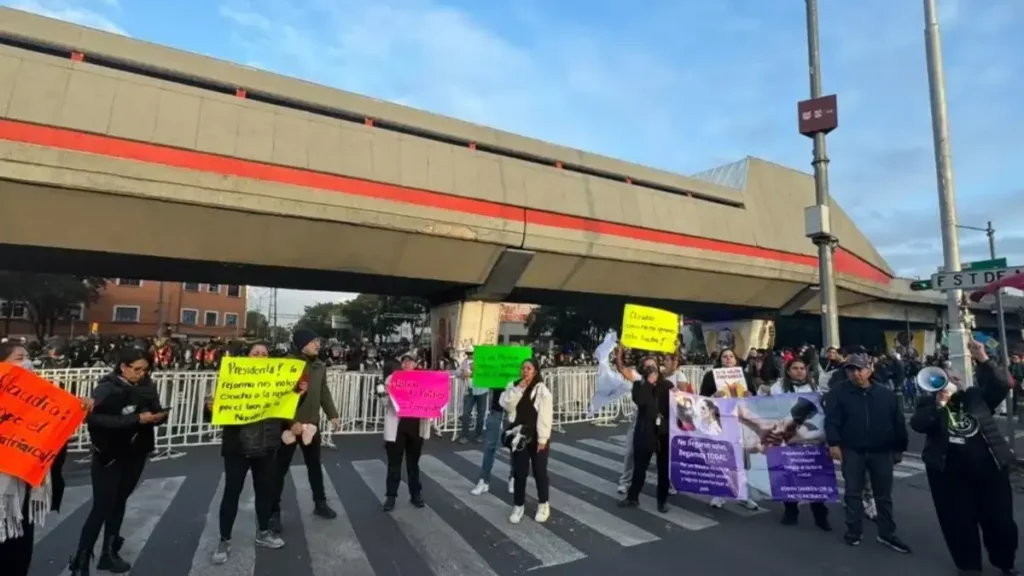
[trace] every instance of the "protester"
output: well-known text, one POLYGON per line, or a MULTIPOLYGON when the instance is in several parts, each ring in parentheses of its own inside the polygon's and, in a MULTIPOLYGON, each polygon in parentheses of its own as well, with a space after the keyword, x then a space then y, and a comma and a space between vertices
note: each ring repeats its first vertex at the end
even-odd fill
MULTIPOLYGON (((501 434, 504 428, 505 420, 505 412, 500 402, 503 389, 490 389, 490 407, 483 430, 484 438, 484 444, 483 455, 478 482, 471 492, 474 495, 480 495, 489 492, 489 484, 496 453, 501 443, 501 434)), ((514 494, 514 478, 510 469, 508 483, 508 492, 514 494)))
MULTIPOLYGON (((626 494, 632 481, 635 460, 634 451, 634 439, 636 419, 635 413, 627 424, 626 451, 623 462, 623 471, 619 479, 617 491, 621 494, 626 494)), ((615 349, 616 368, 620 375, 629 383, 636 382, 642 378, 641 373, 623 361, 624 350, 621 346, 615 349)), ((641 359, 639 365, 641 370, 646 370, 658 367, 655 358, 647 356, 641 359)))
MULTIPOLYGON (((394 510, 402 476, 403 459, 406 467, 407 483, 410 495, 410 503, 417 508, 422 508, 426 505, 422 495, 419 463, 424 443, 430 436, 430 420, 422 418, 400 418, 392 402, 385 402, 384 436, 387 461, 387 471, 384 502, 382 508, 386 513, 394 510)), ((400 358, 400 370, 405 371, 417 370, 416 356, 408 352, 400 358)), ((385 379, 384 390, 386 391, 394 374, 388 374, 385 379)))
MULTIPOLYGON (((701 396, 710 397, 716 396, 718 392, 718 387, 716 383, 713 369, 707 371, 702 378, 701 385, 699 392, 701 396)), ((722 348, 713 368, 732 368, 738 365, 737 358, 734 351, 729 348, 722 348)), ((751 511, 758 511, 760 508, 757 503, 748 498, 744 500, 738 500, 737 503, 742 507, 751 511)), ((719 509, 723 507, 725 503, 725 499, 721 497, 712 497, 709 504, 712 508, 719 509)))
POLYGON ((77 552, 72 556, 69 567, 72 576, 88 576, 94 547, 102 529, 104 535, 101 554, 95 568, 115 573, 125 573, 131 571, 131 564, 120 557, 119 552, 124 541, 120 534, 127 501, 139 481, 149 454, 153 448, 151 435, 145 432, 166 419, 168 411, 152 403, 152 396, 139 390, 150 364, 146 352, 134 347, 121 349, 116 370, 101 379, 92 394, 94 408, 86 420, 91 442, 91 473, 93 504, 81 531, 77 552))
POLYGON ((912 549, 895 534, 892 495, 894 464, 900 462, 909 442, 901 402, 893 391, 872 381, 872 363, 865 354, 850 354, 844 366, 848 381, 839 384, 831 390, 824 404, 826 438, 832 458, 841 462, 845 486, 844 505, 847 527, 844 539, 848 545, 855 546, 861 544, 864 513, 863 494, 866 478, 870 478, 877 510, 878 542, 902 553, 910 553, 912 549))
POLYGON ((1018 541, 1018 529, 1013 516, 1012 490, 1008 471, 1014 462, 1014 456, 994 417, 994 412, 1007 396, 1010 386, 1005 369, 990 360, 982 344, 972 341, 968 348, 975 362, 978 386, 966 387, 953 383, 954 390, 944 389, 933 395, 921 396, 910 422, 911 428, 927 437, 922 456, 935 509, 945 542, 956 567, 963 572, 982 573, 981 535, 991 563, 1005 575, 1019 574, 1014 567, 1018 541))
POLYGON ((465 387, 465 393, 463 399, 463 409, 461 421, 461 429, 458 441, 463 444, 472 441, 478 443, 483 441, 483 433, 487 411, 489 388, 474 388, 472 382, 473 360, 473 348, 466 350, 466 357, 462 361, 456 373, 465 387), (472 417, 475 411, 476 416, 475 421, 472 417))
POLYGON ((651 458, 656 455, 657 469, 657 506, 660 513, 668 512, 667 500, 669 493, 669 453, 669 405, 674 384, 661 376, 658 367, 646 366, 642 378, 633 383, 632 398, 637 408, 637 413, 633 439, 634 462, 633 467, 633 474, 626 498, 619 503, 623 507, 639 507, 639 496, 645 482, 647 471, 651 458))
POLYGON ((535 515, 535 521, 541 523, 546 522, 550 516, 549 493, 549 480, 547 467, 553 418, 553 396, 545 384, 537 361, 531 358, 522 363, 519 380, 509 384, 499 399, 499 403, 509 414, 510 425, 503 433, 503 444, 510 449, 514 484, 513 509, 509 519, 511 523, 520 523, 525 513, 525 497, 527 477, 532 469, 536 485, 538 508, 535 515))
MULTIPOLYGON (((816 379, 808 371, 808 365, 803 358, 807 356, 800 356, 791 360, 784 366, 784 376, 773 384, 770 391, 770 395, 791 394, 805 394, 816 393, 818 388, 816 379)), ((828 510, 825 504, 821 502, 811 502, 810 507, 815 525, 820 529, 827 532, 832 530, 828 517, 828 510)), ((781 521, 783 525, 797 525, 799 517, 799 507, 796 501, 785 501, 784 506, 784 513, 781 521)))
MULTIPOLYGON (((220 540, 213 552, 211 560, 213 564, 225 564, 230 556, 232 532, 246 478, 251 470, 257 523, 255 546, 279 550, 286 542, 269 528, 276 486, 276 463, 277 451, 281 445, 282 433, 289 423, 278 419, 269 419, 238 426, 224 426, 221 430, 221 452, 224 470, 224 486, 219 509, 220 540)), ((267 358, 269 354, 267 346, 261 342, 251 345, 248 356, 252 358, 267 358)), ((291 424, 291 431, 298 438, 302 433, 302 425, 296 422, 291 424)), ((212 411, 214 400, 211 396, 207 401, 207 410, 212 411)), ((301 394, 305 392, 301 383, 298 390, 301 394)))
MULTIPOLYGON (((319 337, 313 331, 301 328, 294 331, 292 337, 293 357, 305 361, 305 366, 298 385, 306 390, 300 400, 293 423, 302 425, 319 426, 321 410, 326 414, 335 430, 340 427, 338 413, 327 382, 327 366, 319 359, 320 347, 319 337)), ((338 514, 328 505, 324 485, 321 455, 321 434, 318 430, 307 442, 297 441, 283 444, 277 451, 276 483, 269 528, 276 534, 282 534, 281 511, 280 505, 285 480, 289 472, 296 448, 301 449, 308 476, 314 504, 313 514, 325 519, 334 519, 338 514)))

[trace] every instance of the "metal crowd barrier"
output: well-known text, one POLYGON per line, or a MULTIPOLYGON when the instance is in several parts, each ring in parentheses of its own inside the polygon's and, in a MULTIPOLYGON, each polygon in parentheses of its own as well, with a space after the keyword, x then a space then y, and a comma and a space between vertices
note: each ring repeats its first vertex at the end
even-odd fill
MULTIPOLYGON (((219 428, 211 425, 204 413, 205 399, 213 393, 217 378, 216 371, 154 372, 153 379, 164 406, 172 407, 168 422, 156 428, 156 460, 180 457, 182 448, 215 445, 220 441, 219 428)), ((335 432, 324 415, 321 424, 324 445, 334 447, 332 435, 383 434, 385 401, 373 393, 381 373, 353 372, 333 368, 328 370, 328 384, 339 414, 340 428, 335 432)), ((589 416, 590 404, 595 392, 597 368, 593 367, 546 369, 544 379, 554 395, 554 429, 563 433, 565 424, 589 422, 599 425, 612 425, 621 417, 632 418, 635 407, 628 395, 589 416)), ((77 396, 89 396, 99 379, 109 372, 109 368, 41 370, 39 375, 77 396)), ((441 418, 434 422, 434 433, 457 435, 460 428, 464 397, 467 391, 464 381, 452 374, 450 379, 451 391, 450 401, 441 418)), ((76 453, 87 452, 89 443, 88 432, 83 425, 69 441, 69 451, 76 453)), ((698 386, 707 366, 684 366, 684 370, 690 382, 698 386)))

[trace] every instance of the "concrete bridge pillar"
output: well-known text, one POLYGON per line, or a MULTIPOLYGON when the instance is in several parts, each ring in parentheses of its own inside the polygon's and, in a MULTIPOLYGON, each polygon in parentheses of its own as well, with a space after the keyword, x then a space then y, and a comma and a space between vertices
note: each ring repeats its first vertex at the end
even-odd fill
POLYGON ((430 312, 432 343, 432 366, 436 368, 446 351, 451 350, 460 358, 469 347, 480 345, 498 345, 501 303, 476 300, 467 300, 442 304, 433 307, 430 312))

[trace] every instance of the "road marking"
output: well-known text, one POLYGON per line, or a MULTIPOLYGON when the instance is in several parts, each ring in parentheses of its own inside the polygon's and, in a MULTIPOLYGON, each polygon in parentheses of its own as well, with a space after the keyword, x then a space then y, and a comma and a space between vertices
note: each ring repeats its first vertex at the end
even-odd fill
MULTIPOLYGON (((435 512, 428 506, 420 510, 407 505, 398 507, 389 514, 433 572, 434 576, 497 576, 484 559, 451 527, 435 512)), ((354 461, 352 465, 368 487, 376 493, 385 485, 386 467, 384 463, 378 460, 354 461)))
POLYGON ((581 444, 616 454, 624 457, 627 453, 628 449, 623 446, 597 440, 593 439, 584 439, 577 442, 581 444))
MULTIPOLYGON (((697 531, 714 526, 718 524, 715 520, 689 511, 674 505, 670 505, 668 513, 664 514, 657 512, 657 504, 654 498, 641 493, 640 498, 640 510, 646 513, 674 524, 688 530, 697 531)), ((617 485, 611 482, 553 458, 549 457, 548 465, 549 471, 596 492, 614 496, 617 485)), ((503 452, 499 452, 502 459, 507 459, 507 455, 503 452)))
POLYGON ((210 558, 220 541, 219 516, 219 507, 224 494, 225 484, 225 477, 222 473, 216 491, 209 505, 205 524, 197 546, 194 552, 192 564, 188 576, 219 576, 252 574, 255 568, 256 552, 255 548, 256 520, 254 505, 254 493, 251 481, 246 481, 239 498, 238 511, 231 536, 231 549, 228 561, 222 565, 213 565, 210 558))
POLYGON ((609 440, 625 445, 627 439, 627 435, 615 435, 617 436, 612 436, 608 438, 609 440))
POLYGON ((50 512, 47 516, 45 523, 42 527, 37 526, 34 533, 34 542, 38 543, 47 535, 54 530, 66 519, 72 515, 81 507, 92 499, 92 485, 86 485, 84 486, 74 486, 66 487, 61 506, 60 512, 50 512))
MULTIPOLYGON (((556 510, 625 547, 633 546, 658 540, 658 537, 591 504, 550 486, 549 495, 553 502, 552 507, 556 510)), ((482 465, 482 453, 478 451, 464 451, 456 453, 476 466, 482 465)), ((500 477, 509 475, 510 467, 503 462, 496 460, 493 466, 493 473, 500 477)), ((537 496, 535 484, 527 481, 527 494, 536 501, 537 496)))
POLYGON ((473 511, 525 551, 539 560, 543 567, 564 564, 585 558, 586 555, 536 522, 526 519, 518 525, 510 523, 508 519, 511 509, 507 503, 488 492, 475 497, 469 493, 475 484, 437 459, 431 456, 423 456, 420 461, 420 467, 445 490, 465 506, 473 511))
POLYGON ((163 514, 171 504, 186 477, 172 477, 168 478, 146 480, 132 493, 126 505, 125 515, 121 530, 124 541, 121 551, 122 556, 129 558, 138 558, 142 550, 163 514))
MULTIPOLYGON (((314 504, 306 495, 312 492, 309 481, 308 469, 304 465, 290 467, 290 472, 298 498, 298 505, 310 555, 313 576, 334 576, 341 573, 347 576, 375 576, 374 571, 360 544, 349 517, 340 499, 335 500, 336 518, 329 521, 320 519, 313 514, 314 504)), ((323 474, 324 488, 326 494, 338 494, 325 470, 323 474)))
MULTIPOLYGON (((552 454, 563 453, 569 456, 619 474, 622 472, 622 463, 604 457, 593 453, 562 444, 558 444, 552 447, 552 454)), ((762 509, 751 511, 738 506, 728 506, 721 509, 722 510, 743 517, 747 517, 764 513, 766 510, 762 509)), ((710 502, 709 497, 679 491, 678 495, 706 504, 710 502)), ((647 471, 647 482, 656 485, 657 481, 656 474, 647 471)))

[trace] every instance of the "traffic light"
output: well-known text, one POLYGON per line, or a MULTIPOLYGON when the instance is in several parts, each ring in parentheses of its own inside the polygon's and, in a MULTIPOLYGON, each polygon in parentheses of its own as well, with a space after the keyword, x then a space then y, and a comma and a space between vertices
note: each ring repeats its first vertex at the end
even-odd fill
POLYGON ((932 290, 932 284, 931 280, 918 280, 910 283, 910 289, 913 291, 917 291, 932 290))

